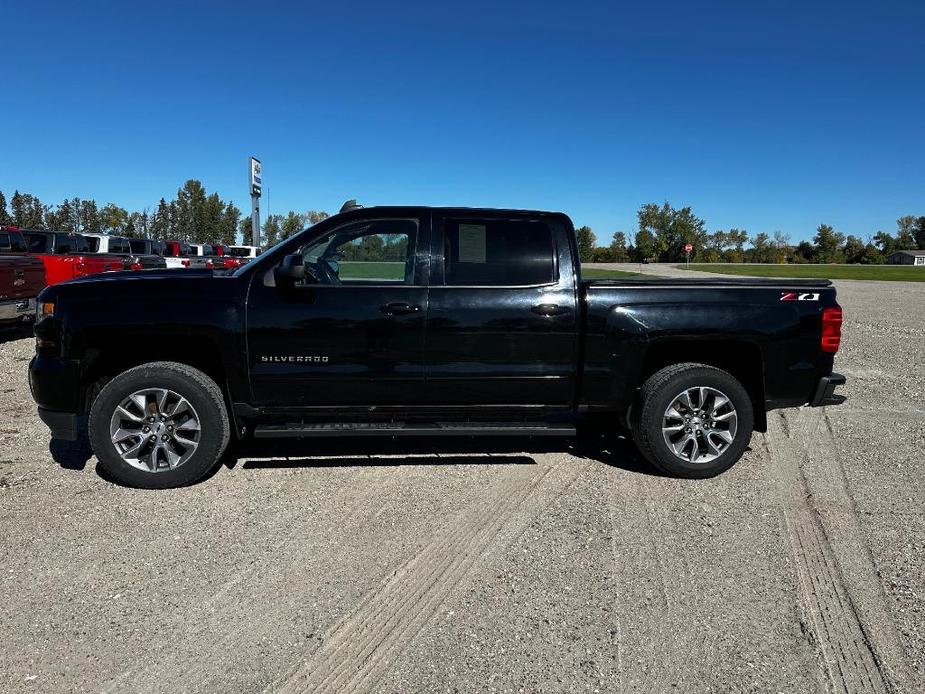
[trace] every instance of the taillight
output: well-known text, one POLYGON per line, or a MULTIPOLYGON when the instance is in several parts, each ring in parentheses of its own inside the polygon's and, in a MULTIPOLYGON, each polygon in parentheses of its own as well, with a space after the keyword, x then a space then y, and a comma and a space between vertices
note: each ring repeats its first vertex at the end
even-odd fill
POLYGON ((841 333, 841 328, 843 320, 843 313, 841 307, 835 307, 825 308, 822 315, 821 338, 821 350, 826 353, 836 353, 840 347, 841 333))
POLYGON ((132 263, 129 269, 132 270, 142 270, 144 266, 140 263, 132 263))
POLYGON ((181 262, 182 267, 188 268, 190 265, 190 260, 186 259, 182 259, 181 262))

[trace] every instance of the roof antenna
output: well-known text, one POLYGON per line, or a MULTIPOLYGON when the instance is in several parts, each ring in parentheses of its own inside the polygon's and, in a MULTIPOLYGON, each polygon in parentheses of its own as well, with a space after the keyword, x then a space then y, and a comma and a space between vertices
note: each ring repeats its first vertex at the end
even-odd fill
POLYGON ((357 209, 361 209, 363 206, 357 203, 356 199, 350 199, 345 202, 340 209, 340 213, 342 213, 353 210, 357 209))

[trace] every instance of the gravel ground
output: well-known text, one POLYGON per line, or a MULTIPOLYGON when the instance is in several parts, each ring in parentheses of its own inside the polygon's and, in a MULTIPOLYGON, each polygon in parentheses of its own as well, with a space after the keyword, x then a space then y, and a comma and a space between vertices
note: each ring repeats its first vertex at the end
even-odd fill
MULTIPOLYGON (((34 414, 25 374, 33 343, 19 334, 0 336, 0 563, 4 584, 0 613, 0 692, 221 692, 358 691, 392 692, 645 691, 731 692, 923 691, 925 679, 925 384, 925 285, 841 281, 838 296, 846 312, 845 337, 836 367, 849 377, 848 402, 840 407, 777 413, 737 467, 715 480, 683 481, 656 476, 626 445, 544 444, 517 450, 494 444, 308 444, 264 458, 246 456, 198 486, 161 493, 120 488, 95 475, 95 460, 82 471, 61 469, 47 455, 47 431, 34 414)), ((649 265, 645 272, 679 272, 649 265)))

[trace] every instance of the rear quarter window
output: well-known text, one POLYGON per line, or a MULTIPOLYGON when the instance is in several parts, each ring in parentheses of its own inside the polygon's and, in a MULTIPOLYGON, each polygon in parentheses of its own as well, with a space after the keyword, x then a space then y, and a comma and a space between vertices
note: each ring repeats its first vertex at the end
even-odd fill
POLYGON ((449 219, 444 224, 444 246, 445 284, 452 286, 524 286, 548 284, 556 281, 555 246, 551 227, 544 222, 525 220, 449 219))

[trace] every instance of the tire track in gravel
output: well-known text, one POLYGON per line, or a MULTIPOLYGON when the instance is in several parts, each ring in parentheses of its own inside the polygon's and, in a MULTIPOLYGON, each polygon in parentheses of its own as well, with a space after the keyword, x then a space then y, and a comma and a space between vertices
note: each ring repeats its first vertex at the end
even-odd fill
MULTIPOLYGON (((865 626, 871 624, 890 625, 889 618, 879 598, 880 609, 868 602, 864 605, 877 614, 862 616, 843 572, 843 566, 857 567, 863 564, 866 574, 873 575, 873 567, 854 517, 854 524, 843 523, 841 529, 848 538, 840 543, 837 556, 818 510, 820 504, 840 503, 843 508, 848 495, 840 462, 832 459, 837 456, 830 427, 820 425, 825 419, 824 413, 779 413, 770 419, 765 441, 773 461, 774 474, 797 573, 797 585, 820 658, 832 690, 841 694, 897 692, 896 684, 883 666, 881 644, 865 626), (816 445, 826 450, 826 459, 822 467, 828 471, 824 494, 812 494, 805 468, 809 456, 808 445, 816 445)), ((872 585, 862 587, 865 593, 880 593, 880 586, 874 581, 872 585)), ((854 572, 851 583, 856 585, 867 577, 854 572)), ((855 509, 849 507, 852 517, 855 509)))
MULTIPOLYGON (((679 642, 678 636, 685 633, 685 623, 675 602, 696 594, 690 583, 690 571, 683 554, 671 550, 671 542, 679 534, 672 520, 666 499, 652 497, 653 489, 635 475, 613 481, 610 511, 612 560, 617 586, 614 591, 621 596, 617 610, 619 649, 637 650, 643 642, 649 657, 626 672, 620 671, 620 691, 645 692, 666 692, 681 684, 697 650, 679 642), (625 644, 624 640, 631 637, 635 643, 625 644)), ((660 488, 656 487, 656 492, 671 496, 667 478, 659 478, 660 488)))
MULTIPOLYGON (((291 502, 284 512, 278 512, 276 526, 283 531, 275 533, 273 541, 265 545, 250 559, 249 564, 227 575, 222 584, 183 618, 182 630, 171 637, 174 650, 192 652, 203 643, 210 643, 211 650, 219 651, 233 643, 244 626, 238 618, 239 608, 237 593, 246 589, 254 577, 267 567, 283 564, 285 559, 291 557, 293 543, 303 534, 298 520, 304 516, 304 508, 291 502), (220 639, 215 639, 215 634, 221 634, 220 639)), ((150 691, 162 691, 165 685, 175 682, 179 691, 196 691, 198 684, 208 678, 210 671, 205 661, 191 662, 173 671, 156 656, 152 658, 136 658, 139 665, 127 668, 101 689, 101 694, 115 694, 126 691, 147 691, 145 681, 149 677, 154 684, 150 691)), ((357 499, 385 493, 389 487, 400 484, 400 475, 394 474, 380 479, 376 485, 362 485, 353 489, 357 499)), ((260 614, 250 613, 251 622, 257 621, 260 614)))
POLYGON ((433 618, 448 595, 459 588, 478 567, 482 558, 502 543, 498 535, 509 535, 520 530, 577 476, 579 465, 569 464, 546 466, 540 470, 519 470, 494 488, 489 488, 478 502, 464 511, 450 526, 435 535, 425 547, 366 597, 360 605, 332 628, 317 651, 263 691, 268 692, 352 692, 369 690, 404 648, 433 618))

